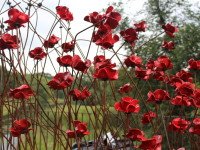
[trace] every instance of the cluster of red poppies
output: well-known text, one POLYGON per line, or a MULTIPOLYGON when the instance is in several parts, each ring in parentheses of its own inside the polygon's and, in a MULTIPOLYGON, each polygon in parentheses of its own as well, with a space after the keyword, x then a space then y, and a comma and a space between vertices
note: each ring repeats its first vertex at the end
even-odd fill
MULTIPOLYGON (((149 91, 147 95, 147 102, 157 105, 163 102, 170 101, 170 104, 175 105, 200 108, 200 90, 193 82, 192 74, 190 72, 182 70, 173 75, 169 75, 165 72, 173 68, 173 64, 167 55, 160 56, 155 60, 150 60, 144 65, 141 57, 133 53, 123 61, 127 68, 131 67, 135 73, 135 77, 144 80, 148 80, 151 78, 166 83, 174 88, 174 97, 170 97, 168 91, 161 89, 157 89, 153 91, 149 91)), ((113 48, 114 44, 119 40, 119 35, 113 34, 113 30, 117 28, 121 19, 121 15, 111 6, 102 15, 97 12, 91 13, 84 18, 85 21, 92 23, 95 28, 95 30, 92 36, 92 42, 104 49, 108 49, 113 48)), ((95 56, 93 61, 94 69, 93 78, 105 81, 108 80, 117 80, 119 75, 118 70, 114 69, 117 65, 111 62, 111 60, 102 55, 95 56)), ((119 92, 123 95, 120 102, 115 102, 114 107, 115 109, 126 114, 134 113, 138 113, 141 108, 138 99, 135 99, 129 96, 123 96, 132 91, 132 85, 128 83, 119 88, 119 92)), ((130 128, 125 136, 132 140, 142 142, 138 148, 145 149, 161 149, 162 135, 155 135, 151 138, 146 138, 144 132, 139 129, 134 128, 130 128)), ((189 128, 188 132, 195 134, 200 135, 200 118, 194 118, 192 122, 188 120, 179 117, 174 119, 168 124, 168 129, 177 132, 184 133, 189 128)), ((60 66, 69 67, 86 74, 92 63, 91 61, 87 59, 83 61, 80 56, 74 54, 73 56, 69 55, 60 56, 56 59, 60 66)), ((4 22, 8 24, 7 31, 17 29, 29 22, 30 18, 28 15, 12 7, 8 12, 9 20, 4 22)), ((145 21, 143 21, 134 24, 133 27, 126 29, 120 32, 121 37, 132 47, 134 47, 138 38, 138 32, 145 32, 147 25, 145 21)), ((72 85, 74 79, 70 72, 64 72, 62 73, 57 73, 48 83, 49 87, 55 90, 62 90, 72 85)), ((0 50, 11 49, 18 49, 20 46, 20 41, 16 35, 12 35, 8 33, 5 33, 0 36, 0 50)), ((9 95, 11 98, 18 99, 27 100, 35 94, 29 85, 24 84, 14 89, 10 89, 9 95)), ((11 134, 16 137, 29 132, 31 124, 27 119, 14 120, 10 130, 11 134)), ((86 123, 76 120, 73 122, 74 130, 67 130, 66 132, 69 138, 81 138, 84 136, 89 134, 86 123)), ((86 100, 91 94, 87 87, 79 89, 75 88, 68 93, 75 100, 86 100)), ((73 15, 66 6, 57 6, 56 11, 61 20, 68 21, 73 21, 73 15)), ((28 53, 30 57, 36 60, 40 60, 46 57, 48 55, 42 47, 36 47, 28 53)), ((43 45, 44 49, 52 48, 59 43, 60 38, 52 34, 48 39, 44 40, 43 45)), ((178 28, 169 23, 162 25, 162 27, 167 36, 174 38, 178 28)), ((141 121, 144 125, 152 122, 152 119, 157 117, 157 114, 150 110, 143 114, 141 121)), ((72 40, 73 41, 62 43, 60 47, 63 49, 63 52, 67 53, 74 50, 76 41, 72 40)), ((188 69, 193 70, 200 70, 200 60, 189 59, 188 64, 188 69)), ((175 47, 174 41, 167 41, 163 40, 162 48, 172 51, 175 47)))
POLYGON ((95 44, 100 46, 105 49, 107 49, 112 48, 114 44, 118 41, 119 41, 119 36, 113 34, 113 29, 115 29, 119 24, 120 19, 121 21, 121 17, 120 13, 116 12, 112 6, 109 6, 104 14, 100 14, 97 12, 90 13, 89 15, 84 18, 84 20, 88 22, 93 23, 93 24, 98 30, 93 33, 93 37, 92 40, 95 44))
POLYGON ((72 55, 64 55, 66 56, 62 56, 57 58, 57 63, 58 61, 59 65, 67 67, 69 66, 73 68, 78 71, 80 71, 84 73, 87 73, 88 68, 91 66, 91 61, 89 59, 85 60, 85 62, 81 60, 80 56, 78 55, 70 56, 72 55))

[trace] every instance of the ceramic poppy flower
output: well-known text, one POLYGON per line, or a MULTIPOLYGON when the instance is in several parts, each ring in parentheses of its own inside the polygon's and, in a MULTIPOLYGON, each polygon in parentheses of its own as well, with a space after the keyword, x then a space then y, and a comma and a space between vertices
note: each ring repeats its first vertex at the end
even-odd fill
POLYGON ((164 71, 153 71, 152 76, 155 80, 161 81, 165 81, 167 77, 168 76, 166 76, 164 71))
POLYGON ((21 85, 21 86, 14 89, 10 89, 9 94, 10 97, 17 99, 24 99, 28 100, 30 97, 34 95, 34 94, 30 86, 25 84, 21 85))
POLYGON ((112 68, 116 67, 116 64, 114 63, 110 63, 112 62, 108 59, 104 59, 106 58, 101 56, 103 55, 101 55, 99 56, 94 57, 94 63, 93 61, 94 65, 95 71, 93 75, 94 78, 97 78, 105 81, 108 80, 117 80, 118 78, 118 71, 112 68))
POLYGON ((20 44, 20 41, 16 35, 5 34, 1 34, 3 35, 0 35, 0 50, 9 49, 16 49, 20 47, 19 42, 20 44))
POLYGON ((12 8, 8 11, 9 20, 6 20, 5 23, 8 23, 8 30, 11 30, 19 28, 25 25, 22 25, 26 23, 30 21, 29 20, 30 17, 24 13, 19 11, 18 9, 12 8))
POLYGON ((135 28, 136 31, 140 32, 142 32, 140 31, 145 32, 145 30, 147 27, 146 21, 141 21, 141 22, 134 24, 135 28))
POLYGON ((142 58, 138 56, 134 55, 130 55, 130 56, 126 58, 124 62, 127 67, 131 67, 140 66, 142 62, 142 58))
POLYGON ((29 54, 30 57, 37 60, 40 60, 47 56, 47 52, 46 54, 43 49, 40 47, 36 47, 36 48, 30 51, 29 54))
POLYGON ((145 136, 144 132, 139 129, 135 128, 131 128, 131 130, 130 128, 127 134, 126 132, 126 137, 130 139, 130 140, 137 141, 142 141, 146 139, 145 136))
POLYGON ((131 28, 128 28, 128 29, 121 31, 120 34, 124 39, 125 41, 129 43, 133 46, 135 45, 135 41, 138 39, 138 35, 135 29, 131 28))
POLYGON ((58 62, 60 66, 66 66, 64 67, 71 66, 72 62, 72 56, 68 55, 64 55, 66 56, 62 56, 57 58, 57 62, 58 62))
POLYGON ((74 79, 69 72, 66 72, 62 73, 58 73, 53 77, 54 78, 50 80, 52 81, 49 81, 47 85, 51 88, 55 90, 60 90, 64 89, 69 86, 71 86, 71 85, 74 80, 74 79))
POLYGON ((131 83, 126 83, 128 84, 125 84, 119 88, 118 92, 122 94, 125 93, 129 93, 132 89, 133 87, 129 84, 131 83))
POLYGON ((52 35, 49 39, 44 41, 44 44, 43 44, 45 48, 53 48, 55 44, 57 44, 60 39, 60 38, 54 35, 52 35))
POLYGON ((172 103, 170 104, 182 106, 187 106, 187 107, 192 105, 192 103, 193 99, 191 98, 190 97, 177 95, 177 96, 173 98, 170 102, 172 103))
POLYGON ((149 69, 153 70, 155 66, 154 64, 154 60, 151 60, 151 59, 147 61, 146 65, 145 65, 147 69, 149 69))
POLYGON ((93 64, 95 65, 96 64, 100 62, 105 62, 106 60, 105 56, 103 55, 96 55, 94 58, 93 64))
POLYGON ((82 91, 78 89, 73 89, 73 90, 69 92, 69 96, 70 94, 73 98, 73 100, 82 100, 82 101, 88 98, 91 94, 88 89, 87 87, 84 87, 82 91))
POLYGON ((63 43, 61 46, 64 52, 66 52, 66 53, 74 50, 75 45, 74 41, 70 41, 72 42, 63 43))
POLYGON ((105 17, 105 21, 104 24, 108 25, 111 29, 115 29, 118 25, 120 20, 121 20, 121 16, 120 13, 116 12, 112 6, 109 6, 106 11, 105 17))
POLYGON ((21 119, 19 120, 15 120, 13 123, 11 128, 10 129, 11 135, 14 137, 18 137, 22 134, 24 134, 28 133, 31 129, 30 130, 31 123, 26 119, 21 119))
POLYGON ((108 67, 102 67, 104 68, 97 69, 93 75, 94 78, 97 78, 105 81, 108 80, 117 80, 118 78, 118 71, 112 68, 108 67))
POLYGON ((190 133, 200 135, 200 118, 195 118, 192 122, 192 126, 189 130, 190 133))
POLYGON ((108 49, 113 47, 115 43, 119 40, 119 37, 117 35, 113 35, 112 33, 112 29, 107 25, 103 24, 101 25, 100 25, 97 31, 93 33, 92 41, 95 42, 96 45, 102 46, 103 49, 108 49))
POLYGON ((193 78, 192 79, 192 74, 189 72, 183 70, 179 70, 181 71, 177 72, 175 76, 181 79, 182 81, 187 82, 192 82, 193 78))
POLYGON ((80 56, 76 55, 75 54, 72 58, 71 67, 77 70, 78 71, 80 71, 84 73, 87 73, 88 68, 91 66, 91 61, 88 59, 85 60, 85 62, 81 60, 80 56))
POLYGON ((130 97, 122 97, 121 100, 121 102, 117 102, 114 104, 114 108, 118 111, 120 111, 126 113, 138 113, 140 110, 139 100, 134 99, 130 97))
POLYGON ((109 34, 112 34, 112 29, 107 25, 104 24, 100 25, 97 31, 93 33, 92 37, 92 41, 96 43, 97 41, 101 41, 103 38, 109 34))
POLYGON ((67 130, 66 132, 69 138, 77 138, 75 137, 81 138, 85 136, 86 135, 90 134, 90 133, 87 128, 87 123, 81 122, 77 120, 76 120, 72 123, 74 123, 74 126, 75 130, 74 131, 70 130, 67 130))
POLYGON ((162 26, 162 27, 167 35, 172 38, 176 37, 175 36, 174 33, 178 32, 178 28, 177 27, 172 25, 173 24, 168 23, 162 26))
POLYGON ((61 19, 68 21, 72 21, 73 20, 73 16, 71 12, 68 10, 70 9, 65 6, 57 6, 56 9, 57 14, 59 15, 61 19))
POLYGON ((157 58, 158 59, 154 61, 155 70, 160 71, 164 71, 168 69, 172 69, 173 67, 173 65, 171 61, 168 56, 161 56, 157 58))
POLYGON ((154 102, 158 103, 165 100, 169 100, 170 98, 169 93, 167 91, 160 89, 156 89, 154 92, 150 92, 152 91, 148 92, 148 96, 147 94, 148 97, 147 101, 150 102, 154 102))
POLYGON ((172 87, 176 87, 177 84, 180 84, 184 81, 178 77, 174 75, 170 75, 172 76, 169 76, 168 81, 166 83, 171 85, 172 87))
POLYGON ((152 138, 143 140, 140 146, 139 147, 140 149, 145 150, 161 150, 162 148, 161 149, 162 145, 161 147, 162 140, 162 136, 160 135, 154 135, 152 138))
POLYGON ((113 47, 115 43, 119 41, 119 39, 118 35, 114 35, 111 33, 108 34, 101 38, 96 41, 95 44, 99 45, 100 46, 104 49, 109 49, 113 47))
POLYGON ((189 67, 189 69, 198 70, 200 70, 200 60, 189 59, 191 60, 188 61, 189 67))
POLYGON ((181 83, 176 83, 175 87, 176 85, 176 90, 175 90, 178 95, 185 96, 190 96, 194 93, 195 89, 195 85, 193 83, 187 82, 183 82, 181 83))
POLYGON ((166 49, 170 51, 174 49, 175 49, 175 45, 173 41, 168 41, 170 42, 164 41, 163 40, 162 47, 162 48, 166 49))
POLYGON ((143 69, 140 67, 135 67, 135 77, 143 80, 148 80, 149 79, 152 72, 150 69, 143 69))
POLYGON ((184 133, 187 129, 190 124, 190 122, 184 119, 179 118, 175 118, 169 123, 168 128, 169 130, 181 133, 184 133))
POLYGON ((88 22, 92 23, 96 26, 94 27, 99 27, 99 25, 101 25, 103 20, 104 20, 105 17, 97 12, 92 12, 94 13, 91 13, 88 15, 84 17, 84 20, 88 22))
POLYGON ((142 124, 146 124, 150 123, 152 119, 157 117, 157 114, 151 111, 148 112, 143 114, 142 121, 141 119, 142 124))

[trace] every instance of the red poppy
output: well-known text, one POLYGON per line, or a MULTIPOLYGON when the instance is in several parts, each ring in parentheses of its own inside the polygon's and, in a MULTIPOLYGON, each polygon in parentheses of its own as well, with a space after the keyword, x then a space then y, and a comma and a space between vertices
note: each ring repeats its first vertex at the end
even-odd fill
POLYGON ((184 130, 185 132, 188 127, 190 123, 190 122, 184 119, 178 118, 173 119, 170 123, 169 122, 168 129, 176 132, 184 133, 184 130))
POLYGON ((147 124, 151 122, 152 119, 157 117, 157 114, 151 111, 148 112, 143 114, 143 116, 141 121, 143 124, 147 124))
POLYGON ((26 99, 26 100, 30 98, 30 97, 34 95, 34 94, 30 86, 25 84, 21 85, 21 86, 14 89, 10 89, 9 94, 10 97, 17 99, 26 99))
POLYGON ((36 48, 30 51, 29 54, 30 57, 37 60, 40 60, 47 56, 47 52, 46 54, 43 49, 40 47, 36 47, 36 48))
POLYGON ((67 130, 66 132, 69 138, 77 138, 75 137, 81 138, 85 136, 86 135, 90 134, 90 133, 87 128, 87 123, 81 122, 77 120, 74 121, 74 126, 75 130, 74 131, 70 130, 67 130))
POLYGON ((139 147, 140 149, 147 150, 161 150, 162 149, 161 146, 162 140, 162 136, 160 135, 154 135, 152 138, 143 140, 140 146, 139 147))
POLYGON ((20 47, 19 42, 20 44, 20 42, 17 36, 15 35, 6 34, 2 34, 1 36, 0 34, 0 50, 9 49, 16 49, 20 47))
POLYGON ((121 20, 121 16, 120 13, 116 12, 112 6, 109 6, 106 11, 105 17, 105 21, 104 24, 108 25, 111 29, 115 29, 118 25, 120 20, 121 20))
POLYGON ((97 69, 93 75, 94 78, 97 78, 105 81, 106 80, 117 80, 118 78, 118 71, 112 68, 108 67, 103 67, 105 68, 97 69))
POLYGON ((72 56, 68 55, 64 55, 66 56, 62 56, 57 58, 57 63, 58 61, 59 65, 67 67, 67 66, 71 66, 72 62, 72 56))
POLYGON ((178 95, 185 96, 190 96, 194 93, 195 87, 196 86, 192 83, 188 82, 184 82, 180 83, 176 83, 176 90, 175 90, 178 95))
POLYGON ((53 77, 54 78, 50 80, 52 81, 49 81, 47 85, 51 88, 55 90, 61 90, 71 85, 74 79, 69 72, 66 72, 62 73, 58 73, 53 77))
POLYGON ((72 58, 71 67, 75 69, 84 73, 87 73, 88 68, 91 66, 91 61, 87 59, 86 60, 85 62, 81 60, 81 59, 78 55, 74 55, 72 58))
POLYGON ((198 70, 200 70, 200 60, 189 59, 191 60, 188 61, 189 67, 189 69, 198 70))
POLYGON ((200 118, 195 118, 192 122, 192 126, 189 130, 190 133, 200 135, 200 118))
POLYGON ((174 33, 177 32, 178 32, 178 28, 169 23, 166 24, 162 26, 162 27, 167 35, 170 37, 174 38, 175 37, 174 33))
POLYGON ((149 91, 151 92, 148 92, 148 100, 146 101, 151 102, 160 102, 165 100, 169 100, 170 98, 169 93, 166 91, 161 89, 157 89, 153 92, 149 91))
POLYGON ((135 45, 135 41, 139 38, 138 37, 136 30, 132 28, 129 28, 125 30, 120 32, 120 34, 124 39, 125 41, 129 43, 133 46, 135 45))
POLYGON ((104 49, 109 49, 113 47, 115 43, 119 41, 119 39, 118 35, 112 35, 112 33, 110 33, 101 38, 96 41, 95 43, 100 46, 104 49))
POLYGON ((162 81, 166 81, 167 77, 168 76, 166 76, 164 71, 153 71, 153 76, 152 76, 155 80, 162 81))
POLYGON ((152 72, 150 69, 146 69, 146 70, 139 67, 136 67, 135 70, 135 77, 143 80, 148 80, 149 79, 152 72))
POLYGON ((145 32, 145 30, 147 27, 146 21, 141 21, 141 22, 134 24, 136 31, 141 32, 141 31, 145 32))
POLYGON ((100 62, 104 62, 106 59, 104 55, 96 55, 94 58, 93 64, 99 63, 100 62))
POLYGON ((30 17, 24 13, 19 11, 18 9, 12 8, 8 11, 9 20, 5 21, 5 23, 8 23, 8 30, 16 29, 22 27, 20 26, 24 26, 25 25, 22 25, 26 23, 30 21, 29 20, 30 17))
POLYGON ((153 70, 155 66, 154 64, 154 60, 151 60, 151 59, 147 61, 146 65, 145 65, 147 69, 149 69, 153 70))
POLYGON ((177 95, 176 97, 171 100, 171 104, 175 105, 179 105, 182 106, 180 105, 185 106, 191 106, 192 104, 193 99, 191 98, 190 97, 177 95))
POLYGON ((44 44, 43 44, 45 48, 53 48, 55 44, 57 44, 60 39, 60 38, 54 35, 52 35, 49 39, 44 41, 44 44))
POLYGON ((172 69, 173 67, 173 65, 170 59, 168 58, 170 57, 165 56, 161 56, 157 58, 158 59, 154 61, 155 70, 160 71, 164 71, 168 69, 172 69))
POLYGON ((171 50, 175 49, 175 45, 173 41, 168 41, 170 42, 164 41, 163 40, 162 47, 162 48, 166 49, 171 51, 171 50))
POLYGON ((142 62, 142 58, 138 56, 134 55, 131 55, 127 58, 126 58, 124 62, 127 67, 131 67, 140 66, 142 62))
POLYGON ((176 73, 176 77, 177 77, 186 82, 192 82, 193 78, 192 80, 192 74, 186 71, 182 70, 176 73))
POLYGON ((26 119, 22 119, 18 120, 15 120, 13 123, 11 128, 10 129, 11 135, 14 137, 18 137, 22 134, 24 134, 28 133, 31 129, 29 129, 31 125, 31 123, 26 119))
POLYGON ((101 39, 102 39, 109 34, 113 33, 112 32, 112 29, 107 25, 101 24, 103 25, 100 25, 97 31, 93 33, 92 38, 93 36, 92 41, 96 43, 96 41, 99 41, 97 40, 101 41, 101 39))
POLYGON ((165 83, 172 85, 170 86, 176 87, 177 84, 180 84, 184 81, 178 77, 174 75, 173 75, 169 77, 167 82, 165 83))
POLYGON ((75 45, 74 41, 70 41, 72 42, 63 43, 61 46, 63 50, 63 51, 67 53, 67 52, 75 50, 74 49, 75 45))
POLYGON ((116 67, 116 64, 115 63, 111 63, 111 60, 109 59, 103 59, 106 57, 102 58, 104 57, 100 58, 101 56, 102 55, 98 56, 95 56, 94 58, 94 62, 93 62, 95 66, 94 66, 96 70, 106 67, 112 68, 116 67))
POLYGON ((144 132, 139 129, 135 128, 131 128, 131 130, 130 128, 127 134, 126 132, 126 137, 130 139, 130 140, 137 141, 142 141, 146 139, 145 136, 144 132))
POLYGON ((69 95, 73 96, 73 100, 82 100, 82 101, 89 97, 91 94, 87 88, 88 87, 84 87, 82 91, 77 89, 73 89, 73 90, 69 92, 69 95))
POLYGON ((118 71, 114 69, 113 69, 116 65, 117 64, 112 64, 110 60, 109 59, 105 59, 105 57, 100 56, 102 55, 94 57, 94 62, 93 62, 95 66, 94 65, 95 71, 93 75, 94 78, 97 78, 103 80, 117 80, 118 78, 118 71))
POLYGON ((92 23, 97 27, 99 27, 100 23, 101 25, 104 18, 102 14, 101 16, 98 12, 94 12, 92 13, 91 13, 87 16, 84 17, 84 20, 88 22, 92 23))
POLYGON ((125 84, 119 88, 118 92, 119 90, 119 93, 123 94, 121 93, 129 93, 132 89, 133 87, 129 84, 131 83, 126 83, 128 84, 125 84))
POLYGON ((120 111, 126 113, 138 113, 140 110, 139 100, 134 99, 130 97, 122 97, 121 100, 121 102, 117 102, 114 104, 114 108, 118 111, 120 111))
POLYGON ((57 6, 56 9, 57 14, 59 15, 61 19, 68 21, 72 21, 73 20, 73 16, 71 12, 68 10, 70 9, 65 6, 57 6))

